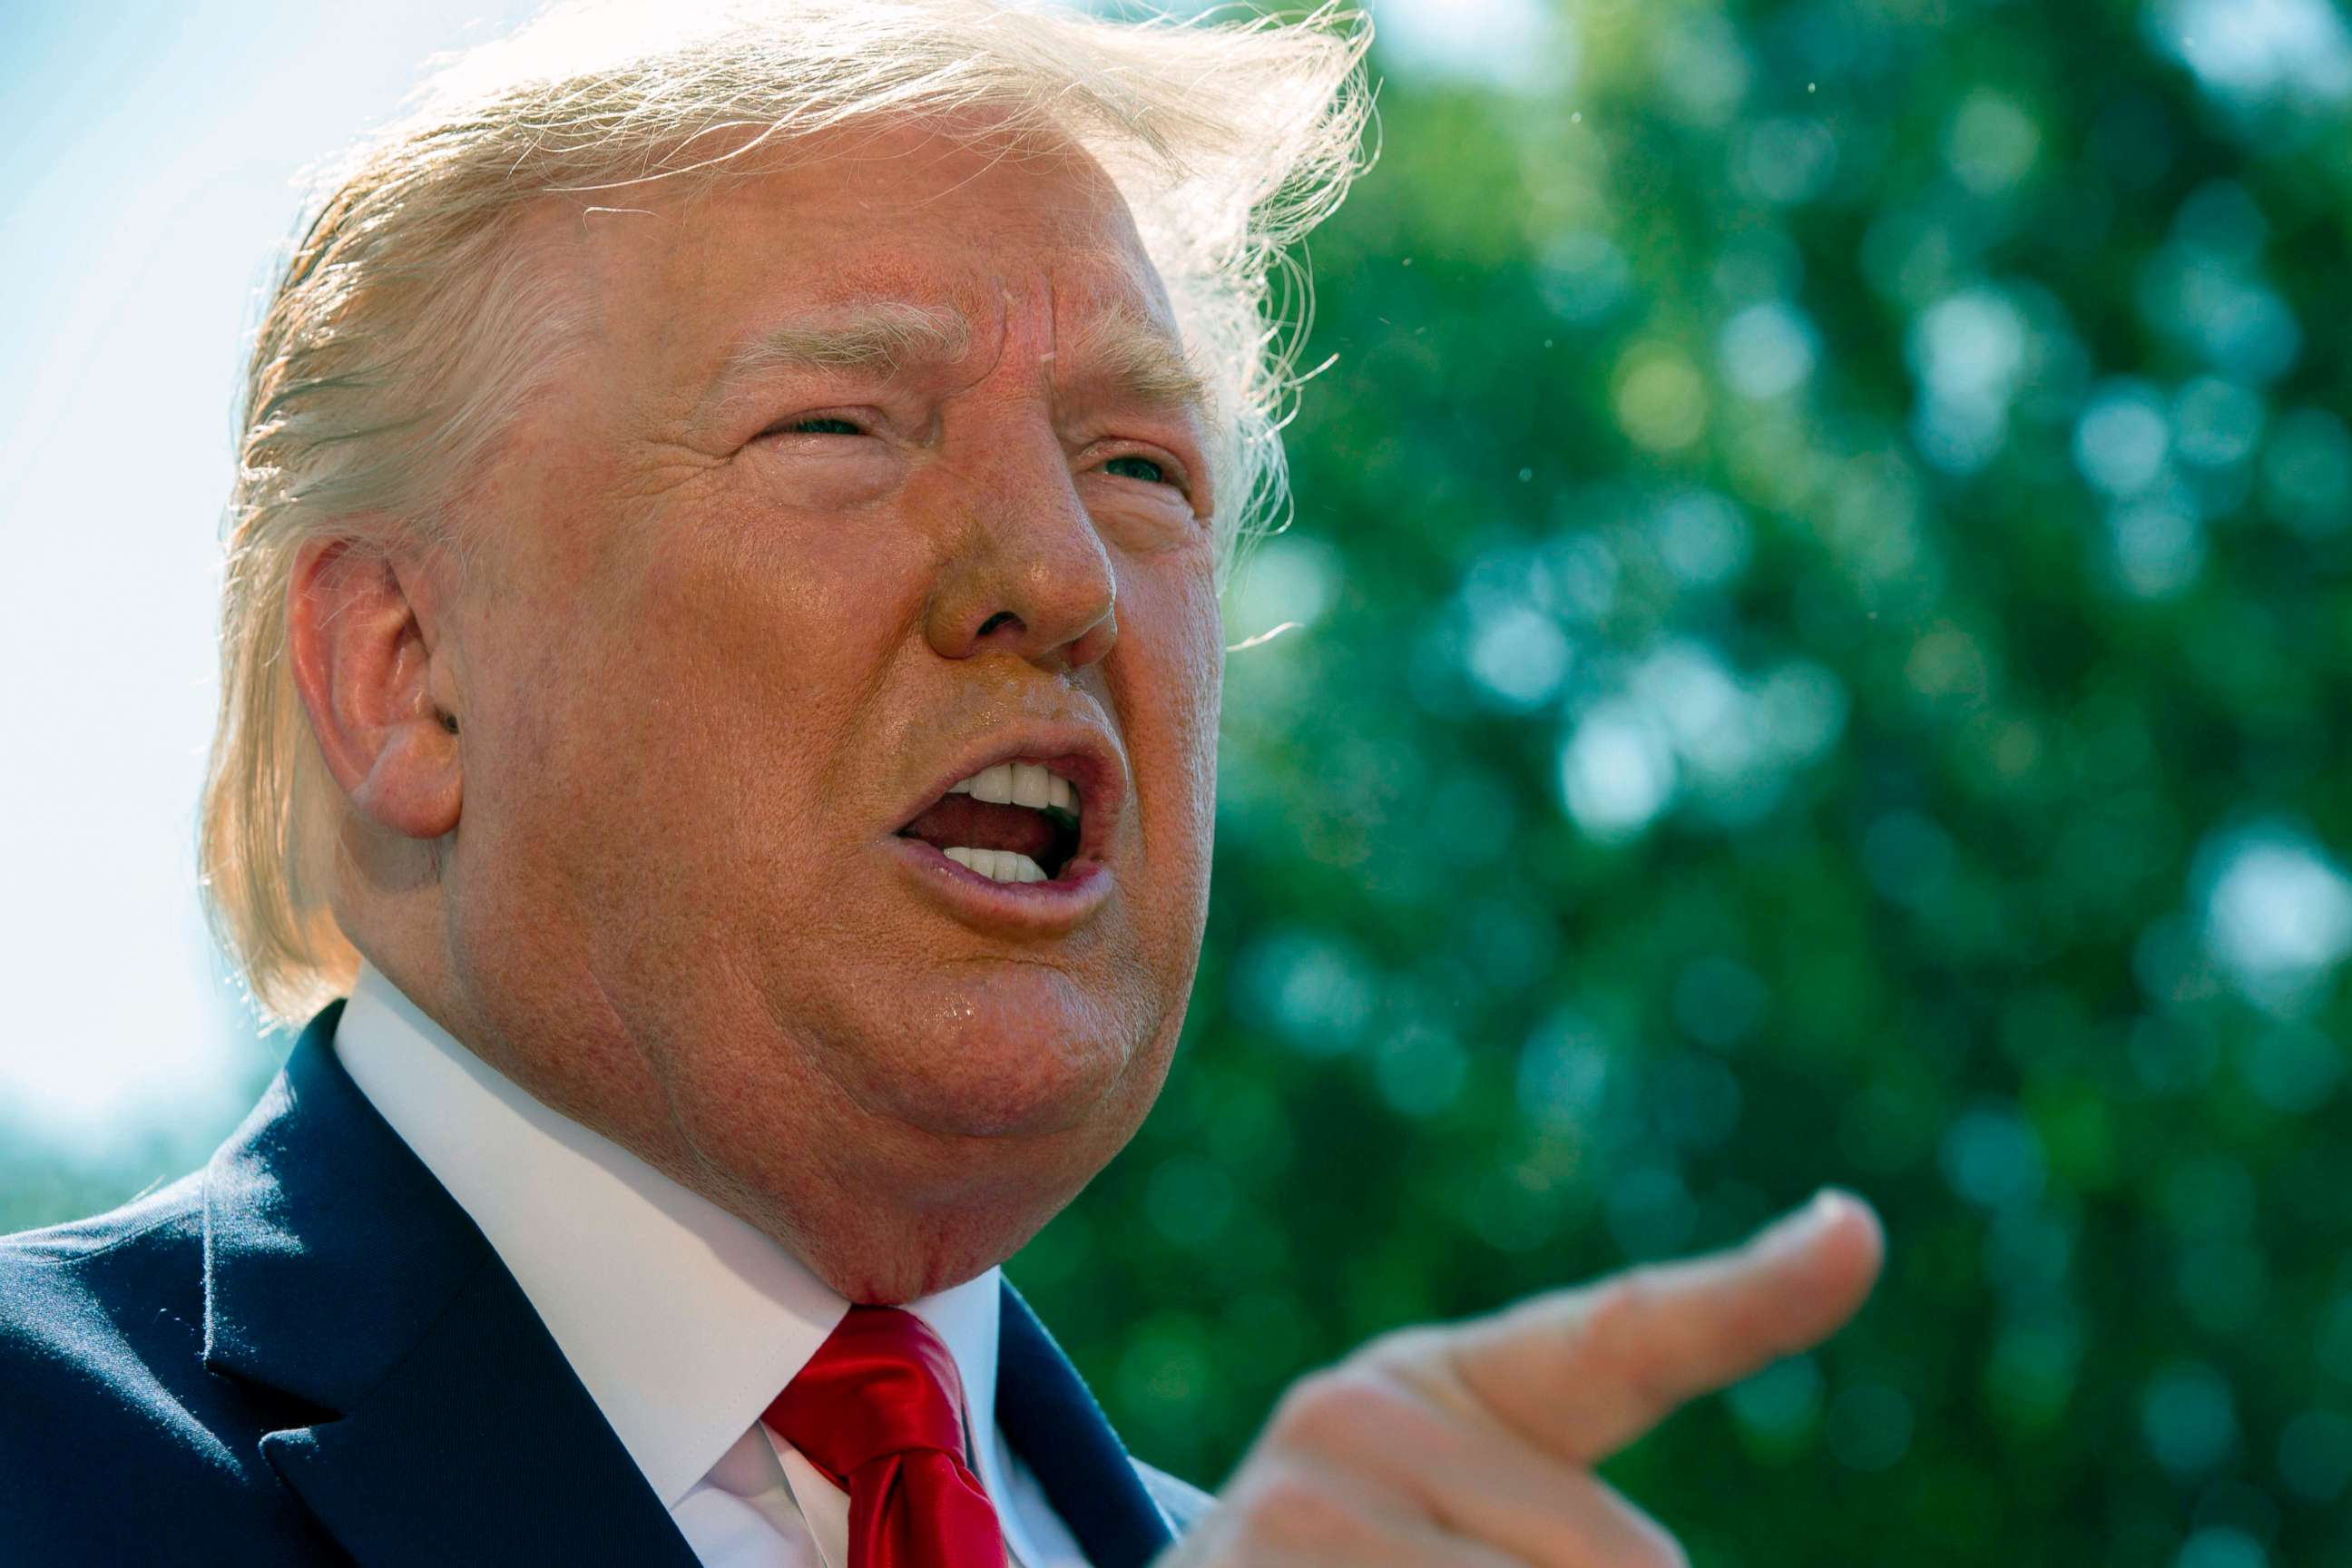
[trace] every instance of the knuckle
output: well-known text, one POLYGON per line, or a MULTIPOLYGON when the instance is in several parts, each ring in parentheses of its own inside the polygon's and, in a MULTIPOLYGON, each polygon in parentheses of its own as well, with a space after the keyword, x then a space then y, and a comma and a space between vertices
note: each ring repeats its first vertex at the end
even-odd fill
POLYGON ((1657 1295, 1655 1277, 1649 1269, 1636 1268, 1596 1285, 1582 1319, 1580 1349, 1584 1359, 1605 1366, 1640 1397, 1662 1398, 1671 1385, 1671 1370, 1664 1356, 1655 1323, 1657 1295))
POLYGON ((1283 1396, 1267 1428, 1276 1441, 1297 1447, 1328 1452, 1347 1447, 1366 1433, 1390 1430, 1410 1416, 1406 1396, 1370 1367, 1351 1361, 1302 1379, 1283 1396))
POLYGON ((1352 1359, 1391 1374, 1412 1376, 1443 1361, 1447 1339, 1446 1331, 1427 1325, 1417 1325, 1387 1331, 1367 1342, 1352 1359))
POLYGON ((1638 1338, 1640 1329, 1654 1309, 1655 1293, 1654 1279, 1646 1268, 1636 1267, 1600 1281, 1592 1289, 1584 1319, 1586 1338, 1597 1347, 1613 1349, 1626 1340, 1638 1338))
POLYGON ((1365 1527, 1347 1505, 1310 1477, 1286 1468, 1265 1476, 1236 1500, 1236 1522, 1244 1540, 1261 1545, 1311 1553, 1345 1547, 1360 1538, 1365 1527))

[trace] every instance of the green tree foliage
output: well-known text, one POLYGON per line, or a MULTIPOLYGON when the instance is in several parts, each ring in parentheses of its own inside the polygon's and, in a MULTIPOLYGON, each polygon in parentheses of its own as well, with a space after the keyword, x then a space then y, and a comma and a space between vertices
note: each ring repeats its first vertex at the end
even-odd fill
POLYGON ((1331 360, 1292 428, 1298 511, 1234 595, 1231 637, 1307 625, 1230 658, 1214 907, 1185 1046, 1163 1101, 1130 1150, 1013 1265, 1140 1452, 1215 1481, 1287 1380, 1387 1326, 1476 1310, 1628 1261, 1727 1242, 1825 1181, 1867 1193, 1890 1224, 1888 1279, 1852 1332, 1675 1421, 1611 1469, 1715 1564, 2352 1562, 2352 1150, 2336 963, 2351 945, 2352 447, 2345 429, 2352 44, 2326 5, 2246 0, 2158 6, 1794 0, 1759 5, 1401 8, 1381 41, 1382 157, 1312 250, 1318 309, 1303 363, 1331 360))

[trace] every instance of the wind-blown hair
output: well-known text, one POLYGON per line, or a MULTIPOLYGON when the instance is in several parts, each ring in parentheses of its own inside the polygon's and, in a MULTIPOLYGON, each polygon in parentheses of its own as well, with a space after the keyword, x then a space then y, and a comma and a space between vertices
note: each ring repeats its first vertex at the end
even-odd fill
POLYGON ((1280 433, 1300 380, 1293 361, 1309 304, 1306 280, 1284 253, 1335 207, 1365 161, 1367 19, 1330 3, 1291 23, 1260 16, 1120 21, 982 0, 799 0, 697 5, 666 3, 563 6, 447 64, 401 122, 325 174, 260 322, 244 384, 237 475, 228 510, 221 705, 201 807, 200 868, 211 921, 263 1011, 295 1018, 351 981, 357 957, 331 912, 342 810, 296 694, 286 646, 289 586, 298 550, 320 537, 379 546, 404 533, 464 552, 465 500, 524 402, 560 368, 581 321, 519 237, 525 210, 552 195, 622 209, 652 181, 667 189, 724 179, 745 152, 850 121, 975 110, 1016 133, 1066 137, 1089 153, 1119 187, 1170 293, 1187 350, 1215 395, 1219 572, 1288 504, 1280 433))

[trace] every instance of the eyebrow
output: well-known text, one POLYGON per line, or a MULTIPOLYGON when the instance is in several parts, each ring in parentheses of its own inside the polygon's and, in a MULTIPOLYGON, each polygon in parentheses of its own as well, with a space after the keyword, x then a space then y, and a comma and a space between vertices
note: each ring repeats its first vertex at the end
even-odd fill
POLYGON ((748 376, 776 370, 852 370, 895 376, 915 363, 953 362, 969 351, 970 326, 960 312, 887 301, 863 306, 831 318, 788 321, 767 330, 737 350, 716 384, 723 389, 748 376))
POLYGON ((1179 342, 1161 325, 1129 305, 1113 304, 1095 318, 1060 354, 1081 367, 1073 380, 1079 385, 1101 383, 1113 396, 1159 412, 1198 416, 1206 423, 1213 405, 1211 387, 1179 342))
MULTIPOLYGON (((747 379, 778 372, 849 371, 887 381, 914 369, 954 363, 968 353, 972 333, 961 311, 883 300, 821 317, 782 322, 757 334, 733 353, 702 400, 706 411, 747 379)), ((1056 385, 1099 386, 1108 395, 1154 411, 1208 417, 1213 401, 1209 384, 1166 327, 1126 303, 1114 303, 1097 315, 1074 341, 1044 357, 1079 367, 1076 376, 1056 385)))

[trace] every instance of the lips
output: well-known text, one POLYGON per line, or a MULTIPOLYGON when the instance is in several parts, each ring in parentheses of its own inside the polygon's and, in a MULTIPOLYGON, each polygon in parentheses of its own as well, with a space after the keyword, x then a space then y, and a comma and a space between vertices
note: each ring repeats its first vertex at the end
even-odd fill
POLYGON ((1093 724, 1023 725, 966 752, 924 797, 902 806, 905 816, 890 835, 904 865, 919 875, 919 884, 969 923, 1048 933, 1089 918, 1111 891, 1108 860, 1127 790, 1125 764, 1114 742, 1093 724))

